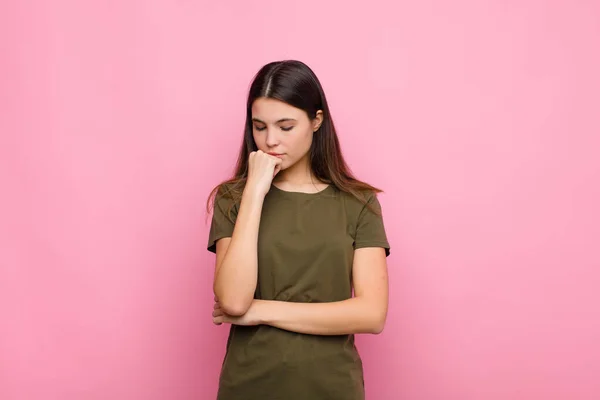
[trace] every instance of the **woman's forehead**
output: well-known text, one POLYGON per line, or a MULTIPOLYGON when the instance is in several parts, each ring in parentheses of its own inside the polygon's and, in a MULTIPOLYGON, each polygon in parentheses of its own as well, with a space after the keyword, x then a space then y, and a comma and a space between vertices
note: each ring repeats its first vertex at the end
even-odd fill
POLYGON ((303 110, 299 109, 279 100, 268 98, 257 98, 252 105, 252 115, 253 119, 256 119, 266 123, 273 123, 280 122, 283 120, 299 120, 304 113, 303 110))

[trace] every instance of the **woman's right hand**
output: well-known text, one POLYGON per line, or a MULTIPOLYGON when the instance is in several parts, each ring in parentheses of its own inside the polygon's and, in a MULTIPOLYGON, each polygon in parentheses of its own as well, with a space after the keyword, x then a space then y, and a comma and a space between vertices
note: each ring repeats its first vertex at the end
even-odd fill
POLYGON ((269 155, 259 150, 251 153, 250 152, 248 164, 248 175, 246 187, 247 188, 264 197, 269 191, 273 179, 281 169, 282 160, 280 158, 269 155))

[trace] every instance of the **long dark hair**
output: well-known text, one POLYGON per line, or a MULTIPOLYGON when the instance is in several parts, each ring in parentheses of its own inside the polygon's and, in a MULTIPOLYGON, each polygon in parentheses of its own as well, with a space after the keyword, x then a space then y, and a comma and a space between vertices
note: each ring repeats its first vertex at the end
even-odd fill
POLYGON ((253 102, 260 97, 273 98, 305 111, 311 120, 315 118, 317 111, 322 110, 323 114, 323 120, 318 130, 314 133, 312 144, 309 152, 311 169, 316 178, 323 182, 334 186, 339 190, 351 194, 365 205, 367 201, 364 191, 371 191, 380 194, 381 190, 361 181, 357 180, 344 160, 337 135, 322 86, 313 71, 305 63, 295 60, 287 60, 268 63, 263 66, 255 76, 250 87, 246 107, 246 119, 244 133, 244 138, 238 157, 234 176, 220 184, 211 191, 207 203, 207 212, 210 213, 216 194, 234 199, 234 203, 240 200, 245 186, 248 172, 248 159, 251 152, 258 150, 253 137, 252 110, 253 102))

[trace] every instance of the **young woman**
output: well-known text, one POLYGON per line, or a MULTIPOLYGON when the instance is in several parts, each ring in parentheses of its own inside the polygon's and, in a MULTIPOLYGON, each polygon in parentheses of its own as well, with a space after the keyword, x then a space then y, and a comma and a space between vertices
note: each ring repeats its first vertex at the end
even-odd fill
POLYGON ((226 353, 221 370, 218 395, 218 400, 345 400, 364 399, 362 362, 354 343, 354 333, 381 333, 386 319, 388 299, 387 258, 390 250, 376 193, 381 191, 353 177, 343 158, 333 122, 321 84, 311 69, 300 61, 285 61, 266 64, 253 79, 248 96, 244 139, 233 178, 216 187, 209 198, 208 207, 214 209, 207 250, 216 253, 214 284, 215 302, 212 322, 231 324, 226 353))

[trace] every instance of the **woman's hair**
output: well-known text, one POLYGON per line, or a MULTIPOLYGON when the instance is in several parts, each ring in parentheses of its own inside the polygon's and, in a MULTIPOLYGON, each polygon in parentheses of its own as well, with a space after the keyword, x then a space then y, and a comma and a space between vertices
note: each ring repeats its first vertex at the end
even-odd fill
POLYGON ((223 182, 212 190, 207 201, 207 211, 210 212, 216 195, 232 198, 235 202, 241 199, 248 172, 248 159, 251 152, 258 150, 253 137, 252 106, 255 100, 262 97, 276 99, 305 111, 311 120, 315 118, 317 111, 322 110, 323 114, 323 120, 319 128, 314 134, 312 144, 309 151, 311 169, 316 178, 323 182, 334 186, 339 190, 351 194, 364 204, 368 201, 363 191, 381 192, 381 190, 356 179, 344 160, 334 125, 322 86, 313 71, 304 63, 294 60, 270 62, 262 67, 253 79, 249 91, 246 107, 246 118, 243 141, 238 157, 234 177, 223 182))

